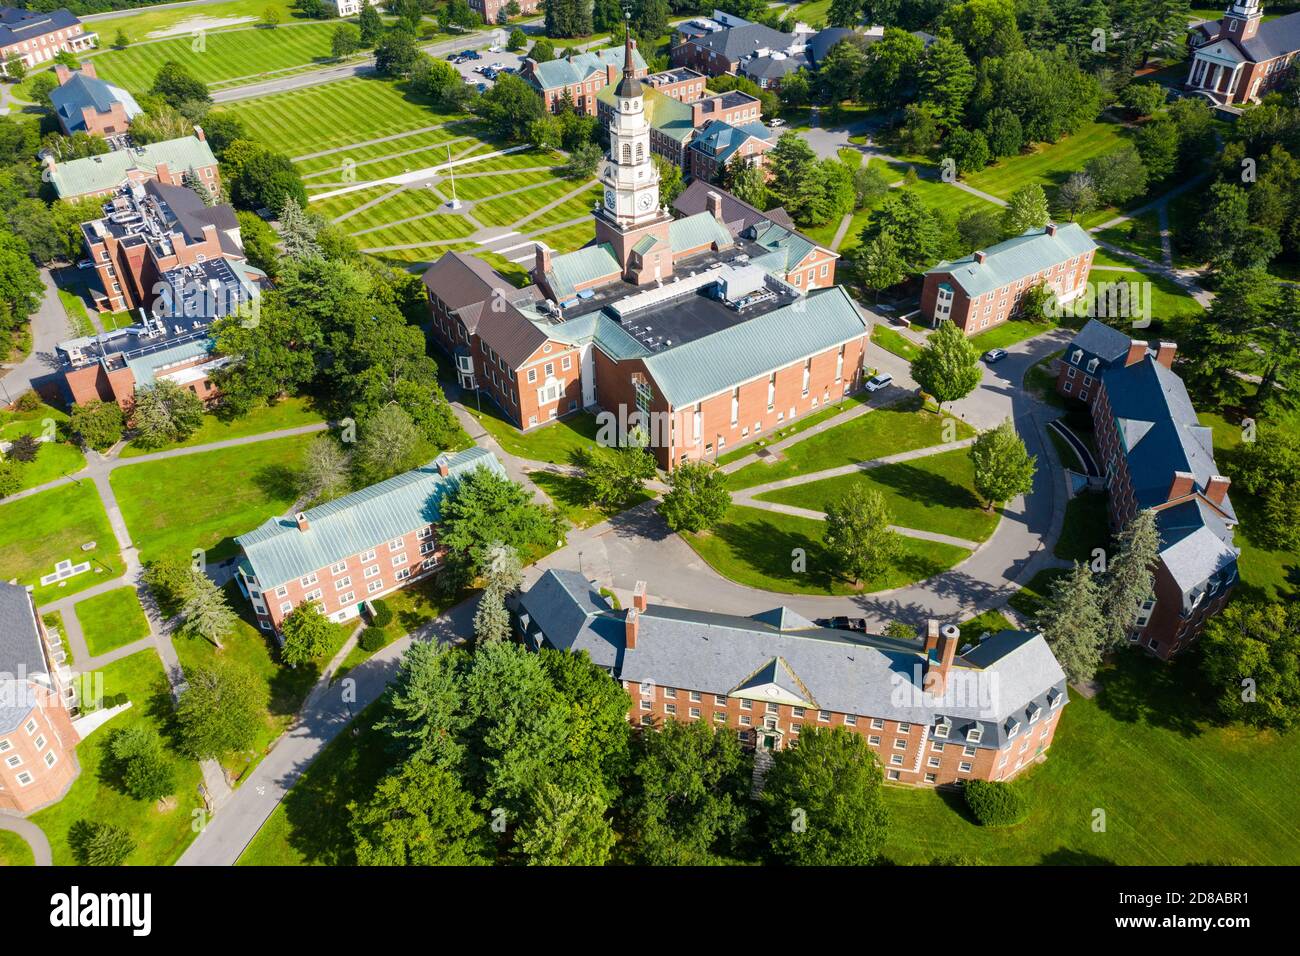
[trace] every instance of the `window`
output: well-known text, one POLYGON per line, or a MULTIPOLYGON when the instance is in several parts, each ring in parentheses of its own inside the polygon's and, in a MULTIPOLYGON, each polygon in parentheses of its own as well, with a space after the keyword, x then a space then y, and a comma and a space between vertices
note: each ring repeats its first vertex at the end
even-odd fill
POLYGON ((982 738, 982 728, 977 725, 968 730, 966 736, 966 740, 970 743, 978 744, 982 738))
POLYGON ((964 773, 970 773, 972 769, 972 765, 968 762, 963 762, 959 764, 959 772, 964 773))
POLYGON ((398 567, 407 563, 408 557, 404 552, 393 556, 391 559, 391 563, 393 567, 398 567))
POLYGON ((57 757, 53 750, 45 754, 44 759, 47 768, 54 766, 57 761, 57 757))
POLYGON ((355 601, 355 592, 349 591, 341 596, 339 599, 339 605, 342 607, 350 604, 355 601))
POLYGON ((561 369, 567 371, 571 369, 572 365, 572 357, 567 355, 561 358, 561 369))
POLYGON ((433 532, 431 527, 426 527, 419 529, 416 534, 417 539, 422 540, 430 538, 433 532))
POLYGON ((894 749, 899 750, 906 750, 908 741, 904 738, 895 738, 893 744, 894 749))
POLYGON ((331 566, 331 573, 334 575, 343 574, 347 569, 347 561, 342 561, 331 566))
POLYGON ((740 720, 740 724, 743 726, 752 726, 752 720, 749 715, 741 715, 740 720))
POLYGON ((17 780, 20 785, 25 786, 31 784, 33 779, 30 773, 25 770, 17 775, 17 780))
POLYGON ((376 551, 372 549, 362 554, 359 560, 363 563, 373 560, 376 555, 376 551))
POLYGON ((900 722, 898 724, 898 732, 903 734, 910 733, 911 727, 910 723, 900 722))
POLYGON ((0 753, 2 753, 12 749, 12 745, 8 739, 0 739, 0 753))
POLYGON ((700 709, 693 707, 689 709, 689 715, 691 719, 698 719, 700 716, 700 709))
POLYGON ((727 697, 723 695, 714 695, 716 705, 721 706, 726 706, 728 702, 727 697))
POLYGON ((368 567, 364 570, 364 577, 367 579, 372 578, 380 574, 380 569, 377 565, 368 567))
POLYGON ((15 768, 22 765, 22 757, 16 754, 6 758, 6 765, 11 768, 15 768))
POLYGON ((351 586, 351 579, 350 576, 341 578, 335 582, 335 585, 337 592, 351 586))
POLYGON ((873 718, 870 725, 871 729, 878 730, 883 729, 883 720, 878 718, 873 718))
POLYGON ((936 775, 932 773, 925 773, 925 783, 936 783, 936 775))
POLYGON ((726 713, 719 711, 715 711, 713 715, 714 721, 718 723, 725 723, 726 719, 726 713))
POLYGON ((292 603, 288 602, 285 602, 280 605, 280 613, 283 615, 291 612, 293 607, 292 603))
POLYGON ((963 756, 975 756, 977 752, 977 748, 975 746, 969 744, 963 747, 963 756))
POLYGON ((401 550, 404 546, 404 540, 401 538, 391 540, 388 544, 388 548, 390 552, 395 552, 401 550))
POLYGON ((903 764, 904 760, 903 755, 895 754, 890 756, 890 761, 891 765, 900 766, 903 764))
POLYGON ((433 542, 425 542, 420 545, 419 552, 422 555, 428 554, 434 551, 436 546, 433 542))
POLYGON ((927 762, 927 765, 932 768, 939 768, 941 765, 941 759, 937 757, 930 757, 927 762))
POLYGON ((845 715, 844 720, 845 725, 852 726, 856 726, 857 722, 857 717, 854 715, 845 715))
POLYGON ((367 585, 367 593, 375 593, 383 588, 383 584, 382 580, 376 580, 367 585))
POLYGON ((46 738, 42 735, 38 735, 34 742, 35 748, 39 751, 44 749, 46 745, 46 738))
POLYGON ((318 588, 304 594, 303 599, 304 602, 310 602, 320 600, 324 594, 321 589, 318 588))
POLYGON ((640 701, 640 711, 650 711, 652 708, 652 703, 648 700, 644 699, 640 701))
POLYGON ((287 587, 282 586, 276 589, 276 596, 282 598, 287 597, 287 587))
POLYGON ((934 729, 934 736, 937 738, 947 738, 950 730, 950 724, 945 722, 937 723, 934 729))
POLYGON ((746 699, 741 699, 741 710, 753 710, 753 701, 746 699))
POLYGON ((702 702, 702 695, 700 692, 692 691, 689 694, 689 699, 693 702, 702 702))
POLYGON ((300 578, 300 586, 307 587, 316 584, 318 580, 318 575, 314 572, 306 576, 300 578))
POLYGON ((669 704, 665 704, 665 713, 670 716, 675 716, 677 711, 676 710, 676 705, 672 703, 667 703, 669 704))
POLYGON ((537 379, 537 370, 534 368, 528 370, 527 375, 527 382, 531 384, 535 383, 537 379))

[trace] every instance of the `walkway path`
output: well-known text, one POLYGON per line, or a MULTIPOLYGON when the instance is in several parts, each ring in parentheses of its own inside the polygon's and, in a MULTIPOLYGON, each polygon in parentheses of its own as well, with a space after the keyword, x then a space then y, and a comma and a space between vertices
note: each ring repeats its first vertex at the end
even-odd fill
POLYGON ((0 830, 5 830, 16 834, 27 842, 32 851, 34 866, 53 866, 51 847, 44 832, 36 825, 28 820, 6 814, 0 814, 0 830))
POLYGON ((20 362, 5 366, 0 373, 0 392, 7 404, 11 403, 27 390, 33 388, 57 369, 55 350, 57 343, 73 336, 74 331, 59 298, 56 284, 48 268, 40 268, 40 274, 44 289, 41 301, 31 319, 32 345, 30 353, 20 362))

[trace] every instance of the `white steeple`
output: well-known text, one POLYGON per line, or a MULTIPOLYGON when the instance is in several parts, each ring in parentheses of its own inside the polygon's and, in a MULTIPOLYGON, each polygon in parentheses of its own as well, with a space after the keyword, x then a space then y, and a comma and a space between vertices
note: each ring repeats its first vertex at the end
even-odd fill
POLYGON ((659 173, 651 158, 649 123, 645 114, 643 89, 635 74, 632 39, 628 30, 625 37, 625 63, 623 77, 615 91, 615 107, 610 127, 610 154, 601 176, 601 181, 605 188, 602 214, 625 228, 656 220, 661 214, 659 207, 659 173))

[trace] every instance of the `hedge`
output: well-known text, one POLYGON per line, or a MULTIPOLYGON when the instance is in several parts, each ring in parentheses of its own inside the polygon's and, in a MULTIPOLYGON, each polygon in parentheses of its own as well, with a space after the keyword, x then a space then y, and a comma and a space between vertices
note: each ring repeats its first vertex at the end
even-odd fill
POLYGON ((360 648, 364 651, 371 653, 378 651, 385 646, 387 636, 381 628, 377 627, 368 627, 361 634, 358 641, 360 648))
POLYGON ((965 785, 965 797, 968 807, 981 825, 992 827, 1010 826, 1023 822, 1029 814, 1030 807, 1029 802, 1019 789, 1006 782, 973 780, 965 785))

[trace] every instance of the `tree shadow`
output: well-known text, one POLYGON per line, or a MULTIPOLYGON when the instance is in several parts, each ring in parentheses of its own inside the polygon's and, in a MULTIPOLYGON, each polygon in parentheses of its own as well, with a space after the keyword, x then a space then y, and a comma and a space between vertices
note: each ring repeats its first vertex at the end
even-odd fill
POLYGON ((284 464, 273 464, 260 467, 252 475, 253 482, 263 494, 269 498, 296 501, 299 489, 298 483, 299 473, 297 469, 284 464))
POLYGON ((1098 706, 1111 717, 1125 723, 1143 723, 1173 731, 1188 739, 1202 733, 1201 723, 1212 717, 1201 702, 1209 698, 1198 692, 1204 687, 1196 668, 1200 653, 1191 652, 1167 664, 1134 648, 1124 648, 1113 655, 1111 663, 1096 676, 1100 687, 1095 699, 1098 706))
POLYGON ((1055 866, 1116 866, 1115 860, 1074 848, 1062 846, 1044 855, 1039 860, 1040 865, 1055 866))

